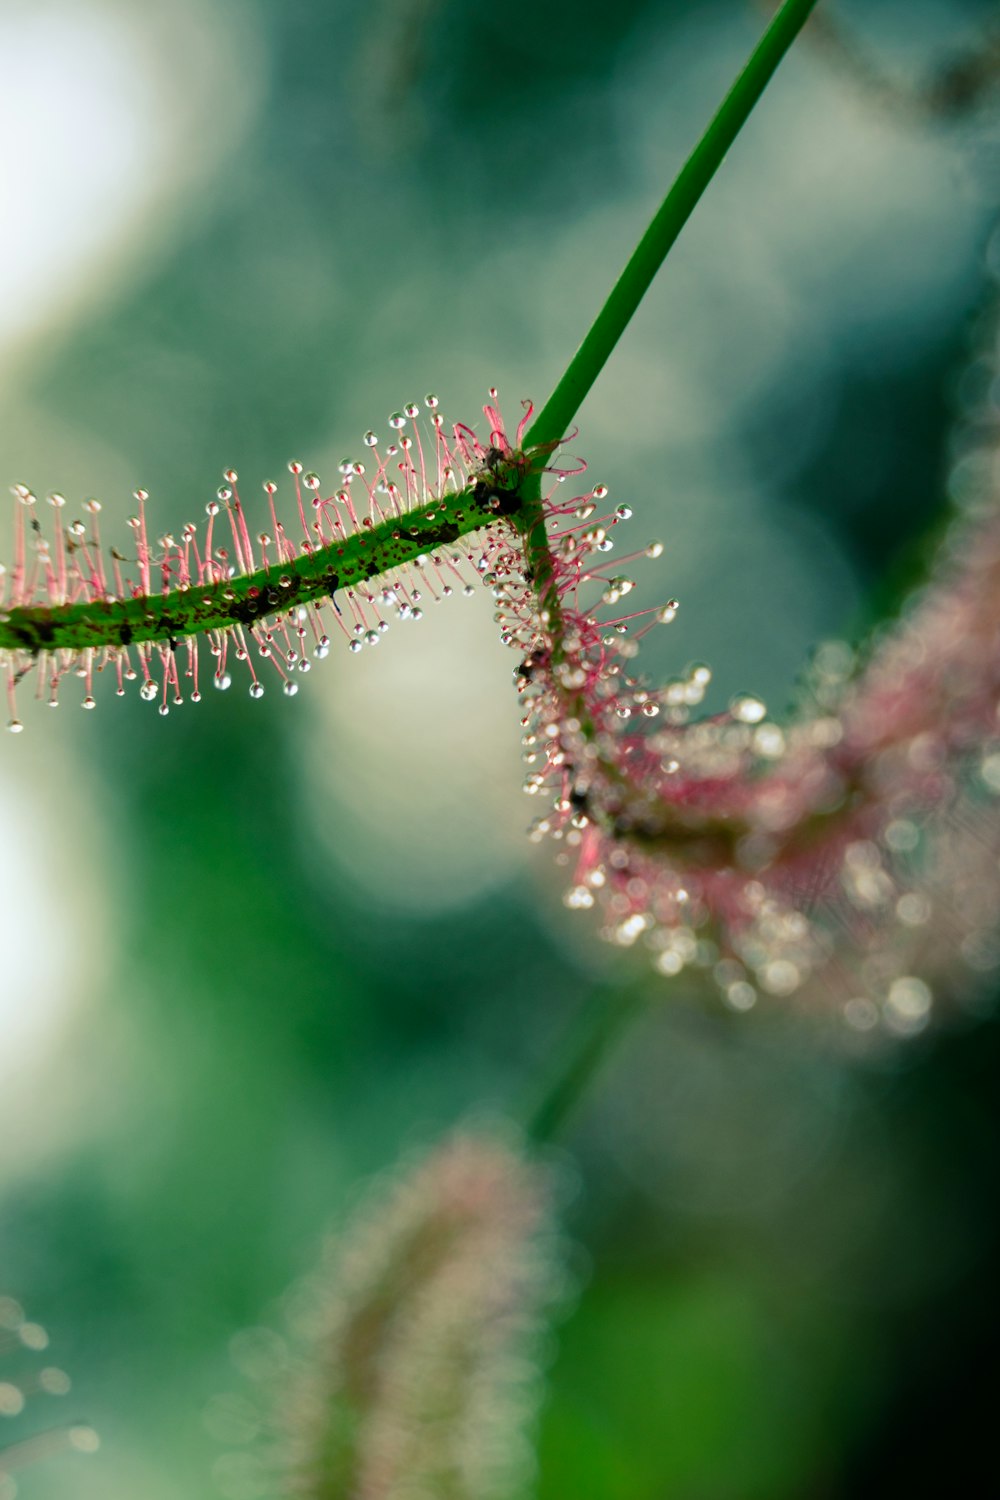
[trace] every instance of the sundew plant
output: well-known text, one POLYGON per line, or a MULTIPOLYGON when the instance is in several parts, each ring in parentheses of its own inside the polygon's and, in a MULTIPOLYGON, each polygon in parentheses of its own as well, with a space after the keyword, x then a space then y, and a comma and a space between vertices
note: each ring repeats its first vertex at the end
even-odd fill
MULTIPOLYGON (((320 220, 263 225, 249 263, 227 218, 187 230, 223 317, 215 425, 198 405, 198 341, 171 332, 187 273, 123 315, 171 353, 158 376, 194 403, 155 443, 200 499, 186 514, 135 484, 128 504, 14 483, 12 540, 0 580, 0 660, 7 706, 6 776, 31 778, 47 737, 96 744, 107 776, 58 871, 33 950, 37 998, 11 1009, 11 1101, 29 1119, 45 1079, 60 1099, 11 1156, 10 1268, 72 1323, 115 1330, 94 1355, 92 1420, 122 1435, 74 1473, 80 1494, 174 1496, 201 1482, 232 1498, 859 1494, 885 1475, 947 1473, 955 1443, 981 1462, 977 1382, 953 1380, 941 1326, 976 1300, 996 1231, 980 1207, 990 1009, 1000 957, 1000 559, 996 442, 995 30, 942 4, 920 57, 887 51, 894 6, 869 18, 787 0, 763 14, 686 10, 665 56, 706 112, 702 59, 729 57, 751 21, 761 34, 632 251, 612 211, 624 267, 604 301, 557 264, 572 212, 554 209, 532 237, 533 281, 506 242, 518 190, 497 171, 481 194, 491 232, 469 231, 485 305, 463 304, 464 147, 519 53, 506 37, 432 80, 449 8, 387 6, 385 46, 361 22, 337 87, 356 90, 357 161, 387 175, 394 212, 375 216, 307 51, 296 55, 305 80, 272 171, 275 184, 331 125, 342 306, 325 314, 320 220), (471 412, 417 386, 345 456, 290 461, 257 485, 241 455, 208 451, 213 438, 273 455, 274 410, 294 422, 296 390, 319 449, 342 423, 316 400, 326 362, 418 379, 422 325, 480 394, 471 412), (880 185, 861 206, 873 225, 827 265, 858 350, 854 394, 780 278, 824 276, 802 218, 836 217, 838 145, 853 129, 880 185), (766 420, 722 366, 686 358, 698 322, 738 324, 745 297, 744 382, 765 391, 780 346, 784 381, 766 420), (504 665, 477 643, 476 611, 494 626, 514 680, 505 760, 461 683, 504 665), (466 126, 425 163, 431 208, 424 220, 392 163, 449 98, 466 126), (950 1132, 966 1189, 951 1206, 934 1169, 905 1190, 883 1185, 919 1160, 927 1120, 950 1132), (770 541, 731 503, 735 452, 786 491, 770 541), (718 692, 687 619, 752 645, 752 678, 718 692), (855 514, 854 571, 829 532, 794 519, 789 497, 810 486, 855 514), (730 563, 693 600, 677 535, 701 504, 719 525, 689 520, 730 563), (773 107, 781 126, 739 214, 713 203, 744 153, 750 170, 773 107), (790 234, 782 271, 754 272, 746 207, 790 234), (522 338, 544 364, 520 390, 489 366, 490 342, 522 338), (528 844, 548 847, 510 865, 502 777, 529 795, 528 844), (94 1009, 45 998, 108 970, 113 953, 121 996, 94 1009), (252 288, 288 232, 306 288, 252 288), (358 309, 370 236, 390 268, 384 312, 358 309), (439 211, 453 238, 427 253, 423 291, 403 251, 439 211), (125 828, 113 894, 102 895, 102 810, 125 828), (894 369, 905 441, 872 438, 894 369), (687 307, 705 262, 683 257, 705 214, 717 271, 687 307), (432 706, 425 752, 400 707, 415 680, 432 706), (807 150, 795 145, 813 89, 837 102, 807 150), (89 909, 78 957, 52 969, 47 947, 89 909), (426 807, 441 847, 420 866, 408 843, 426 807), (727 471, 708 412, 720 403, 736 416, 727 471), (919 1415, 938 1403, 948 1414, 936 1447, 919 1415), (175 1370, 159 1408, 150 1393, 161 1357, 175 1370), (645 495, 673 491, 649 538, 645 495), (947 202, 969 264, 947 249, 947 202), (814 635, 795 677, 788 641, 814 635), (43 1061, 18 1063, 19 1024, 43 1061), (75 1220, 73 1274, 57 1246, 75 1220), (309 344, 310 317, 342 334, 309 344), (902 331, 936 294, 936 316, 902 331), (926 1359, 911 1361, 910 1315, 926 1359)), ((622 117, 670 122, 670 88, 649 84, 641 7, 618 19, 581 16, 575 132, 585 154, 590 103, 603 120, 602 29, 637 81, 615 95, 622 117)), ((547 195, 579 196, 581 236, 601 223, 581 177, 545 166, 541 107, 520 142, 547 195)), ((281 99, 286 53, 247 26, 232 32, 281 99)), ((96 320, 74 402, 84 411, 108 361, 96 320)), ((960 1321, 951 1338, 974 1373, 987 1335, 960 1321)), ((666 181, 668 156, 647 132, 640 152, 666 181)), ((233 218, 243 211, 236 171, 223 179, 233 218)), ((154 433, 158 403, 150 390, 139 428, 154 433)))

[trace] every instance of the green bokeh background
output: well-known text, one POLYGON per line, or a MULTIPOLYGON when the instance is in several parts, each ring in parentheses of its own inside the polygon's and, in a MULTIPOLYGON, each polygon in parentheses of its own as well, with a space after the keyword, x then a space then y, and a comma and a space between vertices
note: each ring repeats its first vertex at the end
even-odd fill
MULTIPOLYGON (((366 1178, 472 1111, 520 1105, 599 981, 625 979, 636 965, 597 944, 587 918, 563 910, 551 851, 527 844, 512 671, 484 597, 447 603, 356 658, 336 649, 293 702, 234 689, 161 719, 135 696, 81 716, 71 681, 58 715, 27 706, 28 733, 0 747, 0 1018, 0 1283, 51 1329, 54 1359, 73 1370, 72 1413, 101 1429, 102 1452, 24 1475, 27 1500, 177 1500, 215 1493, 204 1405, 231 1382, 226 1345, 302 1271, 366 1178)), ((184 0, 176 6, 2 1, 0 31, 19 103, 2 134, 9 192, 0 305, 0 466, 10 480, 103 500, 107 535, 120 534, 137 483, 151 491, 161 530, 198 516, 230 463, 250 497, 294 455, 325 474, 395 407, 434 388, 450 418, 472 421, 493 383, 511 414, 522 397, 544 398, 652 208, 761 27, 761 13, 736 1, 479 5, 470 0, 184 0)), ((990 1017, 960 1018, 896 1052, 857 1059, 820 1019, 779 1009, 735 1018, 665 985, 565 1137, 579 1185, 568 1218, 584 1266, 582 1296, 559 1332, 538 1440, 542 1500, 712 1500, 952 1492, 963 1465, 985 1480, 993 1463, 998 1028, 990 1017)), ((952 425, 976 394, 977 322, 995 290, 984 267, 996 206, 996 123, 905 121, 878 107, 805 41, 786 63, 580 416, 579 453, 667 551, 642 581, 644 598, 680 597, 681 615, 645 652, 653 675, 707 657, 722 701, 745 689, 782 708, 810 644, 853 627, 943 502, 952 425)), ((845 0, 840 10, 900 77, 922 72, 973 38, 992 6, 967 0, 845 0)))

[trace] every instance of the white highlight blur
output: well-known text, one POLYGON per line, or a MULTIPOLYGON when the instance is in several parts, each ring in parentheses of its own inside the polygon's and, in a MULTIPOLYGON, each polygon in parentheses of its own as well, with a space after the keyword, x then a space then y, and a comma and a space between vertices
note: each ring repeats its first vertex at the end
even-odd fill
POLYGON ((307 771, 305 801, 314 811, 315 823, 357 897, 374 898, 380 907, 429 912, 459 908, 510 880, 532 855, 524 830, 536 810, 521 791, 519 709, 511 678, 520 657, 499 642, 489 591, 477 583, 475 597, 456 596, 436 604, 425 594, 421 621, 394 622, 379 643, 352 657, 341 632, 331 629, 331 657, 310 677, 308 697, 323 720, 300 738, 307 771))
POLYGON ((24 1083, 53 1047, 93 978, 102 924, 95 917, 100 886, 100 865, 90 838, 75 816, 69 781, 62 781, 65 792, 54 796, 13 754, 0 781, 0 1086, 6 1100, 16 1084, 24 1083))
POLYGON ((4 74, 0 100, 0 211, 5 229, 0 244, 0 348, 60 322, 101 284, 120 294, 123 280, 142 273, 174 243, 183 219, 169 200, 207 177, 241 132, 260 97, 256 48, 244 30, 234 38, 217 17, 184 0, 157 11, 111 3, 46 3, 7 5, 0 12, 0 50, 4 74), (241 83, 220 100, 218 82, 234 69, 241 83))

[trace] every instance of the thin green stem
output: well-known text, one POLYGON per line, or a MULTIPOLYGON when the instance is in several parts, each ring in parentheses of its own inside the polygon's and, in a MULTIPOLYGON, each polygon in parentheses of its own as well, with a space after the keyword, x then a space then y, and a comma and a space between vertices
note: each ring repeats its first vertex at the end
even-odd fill
POLYGON ((583 402, 663 262, 792 43, 816 5, 817 0, 784 0, 702 137, 696 145, 624 269, 574 357, 527 433, 526 444, 544 444, 564 438, 583 402))
MULTIPOLYGON (((555 444, 563 438, 666 257, 789 48, 818 0, 785 0, 676 179, 558 384, 525 436, 526 447, 555 444)), ((528 1117, 526 1131, 532 1143, 542 1144, 554 1138, 572 1115, 611 1050, 643 1007, 649 984, 597 990, 561 1050, 558 1063, 528 1117)), ((554 662, 562 657, 562 619, 541 494, 541 472, 534 467, 521 487, 522 509, 514 521, 522 535, 527 562, 549 635, 554 662)))
MULTIPOLYGON (((564 439, 575 416, 669 252, 792 43, 816 5, 817 0, 784 0, 664 199, 558 384, 524 436, 527 448, 557 444, 564 439)), ((552 640, 553 659, 558 661, 562 653, 561 613, 541 494, 542 471, 534 466, 521 487, 522 509, 515 521, 522 538, 540 609, 552 640)))
POLYGON ((567 1038, 561 1045, 549 1077, 526 1113, 526 1136, 534 1145, 542 1145, 554 1139, 570 1118, 614 1046, 643 1007, 652 987, 646 979, 627 986, 603 986, 593 993, 567 1038))

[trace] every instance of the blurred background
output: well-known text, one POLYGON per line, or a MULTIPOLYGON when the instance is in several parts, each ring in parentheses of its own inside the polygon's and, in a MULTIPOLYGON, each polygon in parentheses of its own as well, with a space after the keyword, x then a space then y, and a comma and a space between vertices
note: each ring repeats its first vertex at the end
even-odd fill
MULTIPOLYGON (((45 1324, 76 1385, 61 1409, 100 1428, 102 1452, 37 1468, 20 1481, 27 1500, 178 1500, 215 1493, 205 1403, 231 1383, 226 1347, 304 1269, 365 1178, 475 1109, 519 1106, 597 983, 632 972, 562 900, 551 851, 526 842, 512 659, 483 596, 441 604, 356 657, 336 648, 293 701, 233 691, 159 717, 135 696, 79 714, 70 683, 57 716, 24 705, 28 732, 0 746, 0 1285, 45 1324)), ((325 477, 401 404, 435 390, 449 419, 473 422, 492 383, 510 414, 546 396, 652 210, 762 26, 762 11, 738 0, 511 0, 178 0, 166 7, 112 0, 1 0, 0 471, 42 493, 102 498, 108 537, 121 537, 136 484, 150 490, 160 531, 200 516, 229 464, 250 499, 295 456, 325 477)), ((729 1015, 664 986, 566 1137, 580 1187, 568 1213, 586 1285, 555 1346, 538 1445, 541 1500, 724 1500, 881 1495, 887 1483, 953 1493, 957 1457, 987 1473, 994 1394, 998 1027, 989 1019, 943 1030, 888 1055, 858 1060, 803 1014, 729 1015)), ((659 536, 666 553, 644 570, 642 602, 678 596, 680 616, 643 654, 651 676, 709 660, 721 702, 746 689, 780 710, 813 643, 855 630, 916 538, 941 516, 953 425, 973 393, 1000 172, 995 113, 897 108, 815 35, 789 57, 583 411, 575 450, 634 512, 634 545, 659 536)), ((991 0, 841 0, 829 7, 904 93, 981 38, 991 0)))

